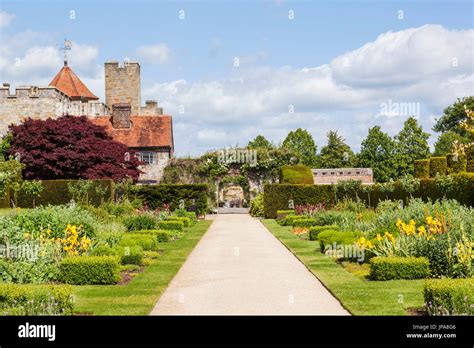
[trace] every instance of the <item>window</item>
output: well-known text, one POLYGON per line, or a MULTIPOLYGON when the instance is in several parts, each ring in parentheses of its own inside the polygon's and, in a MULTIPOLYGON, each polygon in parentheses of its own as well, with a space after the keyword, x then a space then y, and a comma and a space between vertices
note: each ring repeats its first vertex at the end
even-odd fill
POLYGON ((139 159, 143 162, 148 165, 157 163, 156 162, 155 152, 140 152, 139 155, 139 159))

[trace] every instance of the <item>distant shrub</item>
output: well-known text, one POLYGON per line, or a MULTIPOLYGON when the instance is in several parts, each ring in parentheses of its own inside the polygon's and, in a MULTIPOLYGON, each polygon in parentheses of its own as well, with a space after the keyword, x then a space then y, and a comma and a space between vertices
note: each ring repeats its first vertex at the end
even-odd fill
POLYGON ((430 315, 474 315, 474 278, 458 279, 448 279, 430 279, 425 282, 424 291, 424 295, 425 307, 430 315))
POLYGON ((157 218, 152 215, 147 213, 144 213, 139 215, 133 215, 125 217, 122 221, 128 231, 147 230, 156 229, 158 226, 157 218))
POLYGON ((192 223, 190 218, 186 217, 168 216, 170 217, 166 218, 166 221, 179 221, 183 222, 183 226, 186 227, 187 227, 191 226, 192 223))
POLYGON ((282 220, 286 218, 287 215, 295 215, 295 210, 293 209, 291 210, 277 210, 277 218, 278 220, 282 220))
POLYGON ((99 245, 92 249, 90 253, 91 256, 116 256, 117 254, 117 250, 113 248, 108 245, 99 245))
POLYGON ((412 279, 428 278, 430 274, 429 263, 428 259, 421 257, 395 257, 391 256, 389 257, 375 257, 370 260, 370 278, 374 280, 412 279))
POLYGON ((168 242, 172 241, 176 239, 180 236, 181 232, 180 231, 168 230, 139 230, 141 231, 132 232, 135 233, 144 234, 154 236, 158 242, 168 242))
POLYGON ((121 246, 140 246, 144 250, 150 251, 157 250, 158 246, 158 241, 156 237, 150 234, 145 234, 133 233, 127 234, 124 234, 119 244, 121 246))
POLYGON ((264 194, 260 193, 251 201, 250 206, 249 212, 251 216, 258 217, 262 217, 264 214, 263 195, 264 194))
POLYGON ((120 261, 122 265, 132 264, 139 265, 141 264, 144 256, 144 252, 141 246, 120 246, 116 248, 117 250, 117 254, 120 258, 120 261))
MULTIPOLYGON (((158 225, 159 230, 160 229, 167 230, 175 230, 182 231, 184 226, 184 225, 182 221, 160 221, 158 225)), ((152 229, 154 228, 149 228, 152 229)))
POLYGON ((116 258, 111 256, 74 256, 64 258, 60 264, 60 278, 64 283, 80 285, 91 284, 115 284, 120 279, 118 262, 116 258))
POLYGON ((317 237, 321 232, 329 230, 337 231, 339 230, 339 226, 335 225, 328 225, 324 226, 313 226, 309 228, 309 240, 317 240, 317 237))

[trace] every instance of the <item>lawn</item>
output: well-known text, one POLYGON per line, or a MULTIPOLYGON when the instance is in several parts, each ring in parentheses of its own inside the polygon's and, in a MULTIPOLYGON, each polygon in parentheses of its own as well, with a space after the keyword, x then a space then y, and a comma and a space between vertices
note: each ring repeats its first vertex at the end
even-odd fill
POLYGON ((187 229, 182 238, 174 242, 166 243, 161 243, 161 248, 164 252, 153 264, 145 268, 143 272, 139 274, 127 285, 113 285, 75 286, 74 290, 76 303, 75 308, 75 313, 81 313, 99 315, 148 315, 161 295, 187 258, 190 253, 209 227, 212 221, 200 221, 195 225, 187 229))
POLYGON ((302 262, 341 302, 345 308, 355 315, 408 315, 408 308, 417 308, 423 306, 423 288, 424 280, 368 281, 349 272, 331 258, 326 256, 319 251, 319 245, 317 241, 304 240, 290 232, 291 227, 281 226, 273 219, 261 220, 265 226, 302 262))

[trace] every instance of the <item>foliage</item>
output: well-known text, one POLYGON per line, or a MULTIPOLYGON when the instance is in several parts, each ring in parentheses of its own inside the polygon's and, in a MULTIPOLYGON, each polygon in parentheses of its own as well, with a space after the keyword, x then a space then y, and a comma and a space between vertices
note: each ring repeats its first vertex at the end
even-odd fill
POLYGON ((183 229, 184 225, 182 221, 161 221, 158 223, 158 227, 159 229, 168 230, 172 230, 183 231, 183 229))
POLYGON ((119 244, 121 246, 140 246, 143 250, 148 251, 153 251, 158 249, 158 241, 156 237, 150 234, 140 233, 135 233, 131 234, 125 234, 122 238, 119 244))
POLYGON ((131 202, 127 199, 116 202, 110 202, 104 205, 103 207, 110 215, 118 217, 131 214, 134 212, 135 208, 131 202))
POLYGON ((447 161, 447 173, 450 174, 454 174, 464 172, 466 172, 467 166, 467 159, 465 155, 452 154, 448 154, 446 157, 447 161))
POLYGON ((28 285, 6 284, 0 284, 0 315, 15 315, 28 316, 51 315, 71 315, 74 309, 73 290, 71 286, 65 285, 28 285))
POLYGON ((433 279, 425 281, 424 292, 425 307, 430 315, 474 315, 474 278, 469 278, 467 279, 433 279))
POLYGON ((170 242, 177 239, 181 235, 181 231, 169 230, 143 230, 139 231, 136 231, 136 233, 150 235, 154 236, 159 243, 164 242, 170 242))
POLYGON ((443 132, 452 131, 457 133, 462 136, 466 136, 467 134, 466 130, 461 126, 462 122, 467 120, 467 116, 464 108, 465 106, 470 110, 474 110, 474 96, 468 96, 470 97, 459 98, 451 105, 444 109, 443 114, 440 118, 436 120, 436 125, 432 128, 437 132, 443 132))
POLYGON ((466 144, 469 142, 467 138, 451 130, 440 134, 437 140, 434 145, 435 149, 434 152, 434 156, 445 156, 452 153, 454 149, 454 145, 457 143, 466 144))
POLYGON ((446 157, 431 157, 430 160, 430 177, 434 178, 438 175, 446 175, 447 173, 447 161, 446 157))
POLYGON ((325 230, 318 234, 317 238, 320 244, 320 248, 323 253, 329 245, 353 245, 357 238, 358 233, 354 232, 343 232, 336 230, 325 230))
POLYGON ((306 166, 302 165, 285 165, 281 167, 280 183, 285 184, 314 184, 313 176, 310 168, 306 166))
POLYGON ((430 273, 429 266, 429 261, 423 257, 392 257, 375 257, 370 259, 370 278, 374 280, 379 280, 381 281, 399 279, 420 279, 429 277, 430 273))
POLYGON ((90 284, 115 284, 120 279, 119 270, 119 265, 116 257, 110 256, 74 256, 70 257, 67 257, 62 260, 60 266, 60 278, 64 283, 81 285, 90 284))
POLYGON ((35 207, 36 199, 36 198, 40 196, 44 189, 44 187, 41 181, 37 180, 33 180, 31 181, 23 181, 21 187, 21 191, 32 198, 32 204, 33 208, 35 207))
POLYGON ((117 252, 117 254, 120 258, 120 261, 122 265, 126 265, 130 264, 139 265, 141 264, 144 256, 144 252, 142 247, 136 245, 134 246, 121 246, 116 248, 117 252))
POLYGON ((8 283, 18 283, 22 284, 27 283, 35 283, 35 284, 48 282, 57 280, 58 274, 58 268, 56 264, 49 261, 48 258, 42 258, 33 262, 26 260, 6 260, 0 259, 0 281, 8 283))
POLYGON ((251 201, 250 206, 249 212, 251 216, 257 217, 261 217, 264 216, 264 197, 263 193, 259 193, 261 194, 257 194, 255 198, 251 201))
POLYGON ((302 215, 297 215, 287 214, 284 219, 280 221, 280 224, 283 226, 293 226, 294 222, 298 220, 305 220, 309 217, 302 215))
POLYGON ((21 182, 22 178, 21 174, 24 166, 21 162, 17 161, 12 158, 8 160, 4 160, 0 159, 0 198, 8 194, 8 189, 13 183, 17 183, 21 182))
POLYGON ((317 238, 319 234, 320 233, 324 231, 331 230, 335 231, 339 231, 339 226, 335 225, 328 225, 324 226, 313 226, 309 228, 309 240, 318 240, 317 238))
POLYGON ((426 158, 431 153, 427 141, 430 135, 428 133, 424 132, 422 128, 414 117, 409 117, 404 123, 403 129, 395 136, 395 160, 397 167, 397 177, 414 174, 414 161, 419 159, 426 158))
POLYGON ((412 176, 413 175, 407 174, 409 175, 405 175, 399 179, 400 186, 405 192, 409 193, 409 194, 411 198, 413 197, 413 193, 419 190, 420 185, 420 181, 419 179, 412 176))
POLYGON ((8 157, 8 153, 11 146, 11 142, 13 138, 12 134, 9 132, 3 136, 0 140, 0 161, 3 161, 7 159, 8 157))
POLYGON ((372 168, 374 175, 374 179, 378 182, 385 182, 396 177, 395 154, 394 156, 395 148, 395 143, 389 135, 381 131, 380 126, 375 126, 369 129, 368 136, 362 142, 360 151, 358 155, 358 166, 372 168))
POLYGON ((429 178, 430 176, 430 160, 428 159, 421 159, 419 160, 415 160, 414 163, 414 176, 417 178, 429 178))
POLYGON ((358 193, 359 192, 361 191, 362 183, 360 180, 348 179, 349 180, 344 180, 338 181, 338 182, 335 187, 336 191, 336 194, 340 192, 344 194, 346 201, 350 196, 354 196, 357 198, 357 202, 359 200, 358 193))
POLYGON ((283 220, 285 219, 287 215, 295 215, 295 210, 293 209, 288 209, 286 210, 277 210, 277 220, 283 220))
POLYGON ((294 220, 292 226, 295 227, 308 228, 316 225, 316 220, 312 218, 302 218, 304 219, 300 219, 294 220))
POLYGON ((182 222, 184 227, 188 227, 191 226, 192 222, 191 218, 186 217, 170 216, 166 218, 166 221, 180 221, 182 222))
POLYGON ((271 142, 266 139, 263 135, 258 135, 252 140, 248 142, 247 148, 252 149, 262 148, 271 149, 274 147, 271 142))
POLYGON ((158 220, 153 214, 149 213, 142 213, 142 214, 126 216, 122 221, 128 231, 149 230, 156 229, 158 226, 158 220))
POLYGON ((71 116, 64 116, 56 119, 36 120, 29 118, 19 125, 11 125, 9 129, 13 136, 9 152, 10 156, 18 152, 21 156, 21 162, 26 165, 23 174, 26 179, 95 179, 108 178, 117 181, 127 177, 137 180, 140 173, 138 167, 141 163, 127 146, 112 139, 102 127, 94 125, 86 116, 75 117, 71 116))
POLYGON ((294 131, 290 131, 286 138, 284 140, 282 144, 282 148, 285 148, 295 152, 299 157, 302 164, 310 167, 314 167, 317 163, 317 147, 314 141, 312 135, 308 131, 304 129, 299 128, 294 131))
POLYGON ((349 145, 345 144, 345 139, 338 135, 336 131, 331 130, 327 134, 327 144, 321 148, 320 154, 318 158, 318 168, 344 168, 351 167, 355 166, 356 158, 354 154, 349 145))

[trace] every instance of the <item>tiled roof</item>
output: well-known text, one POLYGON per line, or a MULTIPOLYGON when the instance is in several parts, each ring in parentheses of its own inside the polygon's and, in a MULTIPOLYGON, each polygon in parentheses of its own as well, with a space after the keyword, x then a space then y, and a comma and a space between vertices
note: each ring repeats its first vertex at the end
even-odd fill
POLYGON ((168 115, 162 115, 158 116, 131 116, 131 127, 124 129, 116 129, 112 127, 112 117, 108 116, 93 118, 90 119, 95 125, 105 126, 108 133, 112 136, 114 140, 121 142, 131 148, 142 147, 168 147, 173 150, 174 146, 172 124, 172 117, 168 115))
POLYGON ((49 85, 57 88, 73 99, 98 100, 99 98, 94 95, 85 85, 79 78, 72 70, 69 66, 63 66, 62 68, 50 83, 49 85))

